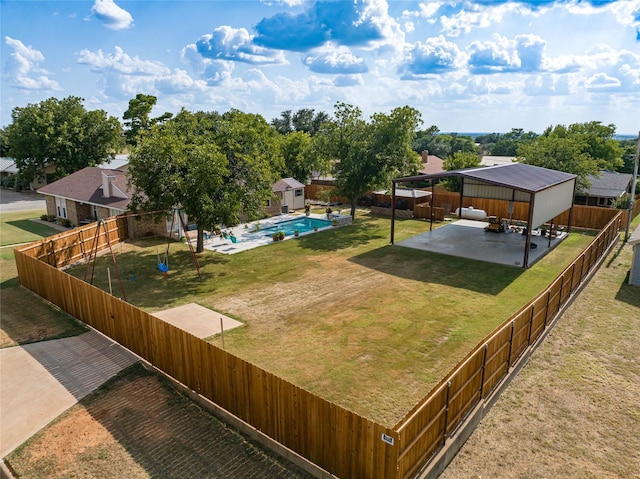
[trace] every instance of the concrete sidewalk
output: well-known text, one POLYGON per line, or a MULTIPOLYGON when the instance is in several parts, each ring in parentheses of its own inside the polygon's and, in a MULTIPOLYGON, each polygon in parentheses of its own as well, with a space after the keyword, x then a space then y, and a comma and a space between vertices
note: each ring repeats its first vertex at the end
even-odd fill
POLYGON ((0 350, 0 448, 0 458, 4 458, 12 451, 62 413, 123 369, 137 361, 137 357, 111 340, 94 331, 90 331, 79 336, 41 342, 0 350))

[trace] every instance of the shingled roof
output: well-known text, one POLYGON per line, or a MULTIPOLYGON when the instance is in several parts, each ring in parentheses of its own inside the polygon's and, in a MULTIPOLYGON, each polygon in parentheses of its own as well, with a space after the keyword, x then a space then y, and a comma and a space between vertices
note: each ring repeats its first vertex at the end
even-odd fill
POLYGON ((628 192, 632 179, 632 175, 623 173, 604 171, 598 176, 589 175, 588 179, 591 185, 583 194, 595 197, 615 198, 621 196, 628 192))
POLYGON ((133 192, 128 187, 125 169, 109 170, 96 167, 87 167, 59 180, 38 189, 38 193, 65 198, 76 202, 97 205, 115 209, 127 210, 133 192), (111 190, 106 197, 103 191, 103 174, 110 177, 111 190))

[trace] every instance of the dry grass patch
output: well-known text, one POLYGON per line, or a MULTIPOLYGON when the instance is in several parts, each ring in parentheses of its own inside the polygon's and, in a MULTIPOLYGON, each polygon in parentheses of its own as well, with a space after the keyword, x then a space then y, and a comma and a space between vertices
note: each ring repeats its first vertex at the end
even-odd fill
POLYGON ((587 287, 565 314, 544 344, 535 352, 527 365, 514 380, 441 477, 445 479, 464 477, 536 478, 559 477, 608 478, 640 478, 640 414, 638 404, 640 393, 640 289, 627 285, 627 275, 631 259, 631 249, 627 246, 612 253, 587 287))
POLYGON ((139 479, 162 477, 167 479, 191 477, 306 479, 308 475, 282 459, 262 450, 233 429, 225 425, 180 394, 162 378, 137 365, 128 369, 73 407, 6 458, 9 467, 21 478, 57 478, 80 477, 106 479, 117 477, 139 479))

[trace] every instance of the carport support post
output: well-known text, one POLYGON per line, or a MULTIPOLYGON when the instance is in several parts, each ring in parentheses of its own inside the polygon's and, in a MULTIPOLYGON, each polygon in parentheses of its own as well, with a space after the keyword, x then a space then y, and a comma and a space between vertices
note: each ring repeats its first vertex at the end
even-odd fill
POLYGON ((460 177, 460 187, 459 206, 459 219, 462 219, 463 198, 464 181, 464 177, 460 177))
POLYGON ((392 180, 392 194, 391 217, 391 223, 390 242, 393 246, 394 242, 395 217, 396 192, 396 182, 392 180))
MULTIPOLYGON (((574 206, 574 202, 572 201, 569 213, 569 216, 567 228, 567 234, 571 232, 571 227, 573 219, 574 206)), ((577 187, 577 181, 578 180, 574 179, 574 183, 573 198, 575 198, 576 191, 577 187)))
POLYGON ((431 181, 431 191, 430 212, 430 231, 432 231, 433 218, 434 198, 435 181, 433 178, 431 181))
POLYGON ((528 218, 527 227, 527 231, 524 256, 523 265, 524 268, 528 267, 529 252, 531 244, 532 225, 533 217, 535 202, 535 193, 530 193, 529 211, 528 218))

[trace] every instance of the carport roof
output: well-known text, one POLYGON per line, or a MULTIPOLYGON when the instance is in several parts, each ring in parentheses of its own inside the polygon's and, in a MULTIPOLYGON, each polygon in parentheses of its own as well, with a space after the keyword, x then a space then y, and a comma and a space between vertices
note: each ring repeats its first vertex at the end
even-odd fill
POLYGON ((396 183, 456 176, 475 180, 490 184, 507 187, 530 193, 535 193, 575 178, 576 175, 520 163, 513 163, 493 166, 455 170, 436 174, 399 178, 392 180, 396 183))

